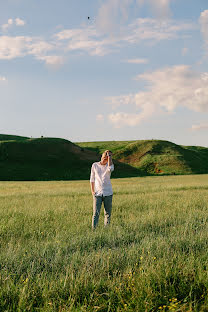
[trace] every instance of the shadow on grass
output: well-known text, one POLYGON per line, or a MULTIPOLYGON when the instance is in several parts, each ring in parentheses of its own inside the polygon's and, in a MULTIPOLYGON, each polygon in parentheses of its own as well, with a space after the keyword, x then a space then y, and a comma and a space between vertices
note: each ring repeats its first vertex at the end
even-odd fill
MULTIPOLYGON (((0 161, 0 181, 48 181, 56 180, 54 181, 65 180, 89 180, 90 178, 91 167, 93 162, 85 162, 75 161, 67 162, 63 161, 62 163, 59 161, 31 161, 27 162, 21 161, 0 161)), ((143 176, 145 175, 145 172, 126 164, 120 163, 118 161, 114 161, 115 169, 112 174, 112 178, 123 178, 143 176)))

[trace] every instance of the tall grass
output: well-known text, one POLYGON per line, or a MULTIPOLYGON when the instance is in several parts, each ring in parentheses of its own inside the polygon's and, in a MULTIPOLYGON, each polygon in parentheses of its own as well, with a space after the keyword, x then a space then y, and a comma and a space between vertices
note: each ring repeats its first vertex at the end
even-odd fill
POLYGON ((208 311, 208 276, 207 272, 208 258, 208 174, 199 176, 184 176, 133 178, 112 180, 114 192, 111 227, 103 228, 103 213, 100 217, 99 225, 95 232, 91 231, 92 199, 88 181, 58 182, 0 182, 0 264, 1 268, 0 279, 0 311, 131 311, 208 311))

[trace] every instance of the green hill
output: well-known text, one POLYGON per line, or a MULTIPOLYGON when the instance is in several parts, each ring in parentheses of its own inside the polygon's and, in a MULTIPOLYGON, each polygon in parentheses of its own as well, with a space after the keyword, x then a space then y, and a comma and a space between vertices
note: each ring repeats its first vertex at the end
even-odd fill
POLYGON ((109 149, 113 151, 113 157, 116 170, 112 173, 112 177, 116 178, 121 177, 131 177, 147 175, 180 174, 185 174, 208 173, 208 148, 192 146, 180 146, 167 141, 152 140, 134 141, 121 141, 73 143, 67 140, 56 138, 40 138, 34 139, 25 137, 4 135, 0 135, 0 180, 72 180, 89 179, 91 166, 93 162, 100 160, 100 156, 104 150, 109 149))
POLYGON ((171 174, 185 174, 208 173, 208 148, 193 146, 181 146, 167 141, 157 140, 142 140, 138 141, 125 141, 93 142, 77 143, 79 146, 101 154, 104 150, 109 149, 114 153, 113 157, 118 161, 138 170, 144 175, 154 174, 152 175, 171 174))
POLYGON ((28 137, 16 136, 14 135, 0 134, 0 141, 7 141, 14 140, 16 141, 28 139, 28 137))
POLYGON ((14 139, 9 140, 6 136, 2 135, 0 136, 7 139, 4 141, 0 141, 0 180, 61 180, 88 179, 92 162, 97 161, 99 158, 97 154, 88 150, 85 150, 69 141, 63 139, 51 138, 27 139, 28 138, 14 140, 14 139))

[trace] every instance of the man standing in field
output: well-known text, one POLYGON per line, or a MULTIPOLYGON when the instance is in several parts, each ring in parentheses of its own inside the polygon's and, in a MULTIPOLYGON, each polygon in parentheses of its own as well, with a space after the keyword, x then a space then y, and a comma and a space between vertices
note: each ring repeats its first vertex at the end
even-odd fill
POLYGON ((112 200, 113 194, 112 187, 110 179, 111 173, 114 169, 114 166, 112 160, 112 151, 106 150, 102 155, 100 162, 96 162, 92 164, 90 180, 91 187, 91 191, 93 196, 93 208, 92 225, 92 229, 95 229, 98 223, 102 202, 104 202, 104 225, 106 226, 110 224, 111 213, 112 207, 112 200))

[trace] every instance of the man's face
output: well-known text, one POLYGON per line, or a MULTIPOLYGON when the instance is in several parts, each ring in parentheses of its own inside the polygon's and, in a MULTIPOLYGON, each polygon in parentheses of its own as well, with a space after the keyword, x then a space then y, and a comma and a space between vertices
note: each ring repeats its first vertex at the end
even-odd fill
POLYGON ((102 163, 106 164, 108 161, 108 157, 106 152, 105 154, 103 154, 101 159, 102 163))

